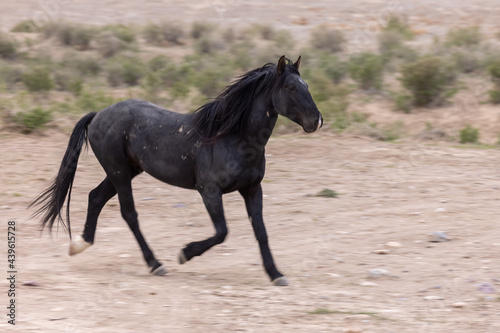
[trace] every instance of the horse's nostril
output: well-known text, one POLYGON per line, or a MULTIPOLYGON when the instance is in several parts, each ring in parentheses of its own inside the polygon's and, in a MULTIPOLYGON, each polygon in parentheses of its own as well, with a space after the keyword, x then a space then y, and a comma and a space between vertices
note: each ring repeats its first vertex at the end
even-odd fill
POLYGON ((318 128, 319 122, 318 118, 316 121, 315 119, 314 127, 317 128, 318 128))

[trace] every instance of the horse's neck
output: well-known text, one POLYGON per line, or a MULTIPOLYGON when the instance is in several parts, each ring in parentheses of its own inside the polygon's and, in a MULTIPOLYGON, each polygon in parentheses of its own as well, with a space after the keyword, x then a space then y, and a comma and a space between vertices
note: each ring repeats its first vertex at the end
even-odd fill
POLYGON ((251 114, 248 120, 248 123, 244 137, 246 141, 256 148, 260 148, 263 151, 272 133, 277 120, 278 115, 274 110, 271 103, 257 99, 254 104, 251 114))

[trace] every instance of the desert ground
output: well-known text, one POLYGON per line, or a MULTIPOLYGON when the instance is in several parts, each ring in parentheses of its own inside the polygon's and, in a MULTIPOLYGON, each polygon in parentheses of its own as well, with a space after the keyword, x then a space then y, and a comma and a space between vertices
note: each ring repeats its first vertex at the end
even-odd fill
MULTIPOLYGON (((140 330, 155 332, 204 332, 208 329, 220 332, 447 332, 497 332, 500 327, 498 293, 494 290, 500 288, 498 258, 499 249, 498 214, 500 183, 498 172, 500 157, 498 150, 461 148, 415 143, 391 144, 353 137, 341 137, 327 133, 278 137, 270 141, 267 152, 268 168, 264 184, 265 215, 271 244, 278 267, 289 277, 290 287, 271 286, 262 268, 258 249, 240 195, 225 195, 225 207, 230 233, 226 242, 183 266, 177 265, 176 254, 187 242, 204 239, 212 234, 212 226, 197 193, 166 185, 144 174, 134 180, 135 197, 143 231, 153 250, 170 271, 165 277, 150 276, 138 246, 120 215, 116 198, 111 200, 102 212, 94 246, 74 257, 67 256, 68 236, 62 231, 52 237, 39 233, 36 220, 30 220, 26 207, 35 194, 47 185, 64 152, 66 135, 59 133, 43 137, 16 137, 2 139, 2 153, 10 159, 2 161, 2 218, 17 221, 19 260, 17 329, 21 332, 129 332, 140 330), (429 233, 444 231, 450 241, 429 243, 429 233), (314 197, 322 188, 332 188, 340 194, 337 198, 314 197), (368 275, 370 269, 386 269, 387 275, 376 278, 368 275), (327 308, 331 314, 313 314, 327 308), (389 242, 398 242, 401 247, 390 247, 389 242), (38 286, 24 286, 25 282, 35 282, 38 286), (377 250, 388 250, 387 254, 376 254, 377 250)), ((90 152, 81 158, 72 197, 72 224, 75 235, 82 231, 85 217, 87 193, 103 178, 103 172, 90 152)))
MULTIPOLYGON (((166 185, 143 173, 134 180, 134 195, 142 230, 154 253, 170 272, 164 277, 150 275, 135 239, 121 217, 116 197, 102 211, 94 245, 78 256, 68 257, 69 236, 63 230, 41 233, 27 206, 53 180, 70 136, 63 125, 27 136, 7 130, 0 132, 1 161, 0 198, 3 237, 7 238, 7 221, 16 221, 17 251, 16 326, 9 325, 5 313, 0 324, 1 332, 325 332, 492 333, 500 331, 500 152, 498 148, 462 146, 456 143, 410 139, 390 143, 348 133, 336 134, 326 129, 310 135, 300 132, 273 136, 266 150, 267 170, 264 182, 264 215, 275 262, 291 283, 288 287, 272 286, 262 268, 258 247, 239 194, 228 194, 224 198, 229 234, 227 241, 182 266, 177 263, 177 252, 187 243, 209 237, 214 230, 198 193, 166 185), (339 193, 335 199, 315 195, 326 187, 339 193), (441 232, 447 237, 435 238, 434 232, 441 232), (372 270, 385 270, 377 275, 372 270)), ((251 2, 247 1, 19 1, 2 4, 1 28, 7 29, 19 21, 34 15, 65 18, 85 23, 132 22, 173 18, 187 22, 202 19, 240 24, 265 21, 305 36, 312 25, 324 22, 344 27, 356 41, 357 34, 391 10, 405 11, 416 28, 427 29, 426 39, 458 24, 481 24, 485 33, 498 31, 499 9, 495 1, 444 1, 436 5, 430 1, 316 1, 305 4, 298 1, 251 2)), ((91 150, 81 156, 72 193, 71 210, 73 234, 82 233, 89 193, 105 176, 91 150)), ((493 130, 500 120, 498 109, 479 105, 466 117, 478 117, 493 130)), ((2 307, 6 313, 8 281, 7 245, 3 245, 2 307)), ((369 110, 390 118, 392 113, 380 103, 369 110)), ((453 116, 462 119, 449 108, 450 117, 439 116, 444 129, 453 116)), ((415 123, 424 123, 426 115, 416 114, 415 123)))

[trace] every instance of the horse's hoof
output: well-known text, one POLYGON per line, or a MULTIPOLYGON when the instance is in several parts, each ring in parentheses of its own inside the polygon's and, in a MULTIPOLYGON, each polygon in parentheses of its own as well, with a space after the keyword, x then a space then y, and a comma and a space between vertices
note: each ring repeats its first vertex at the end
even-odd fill
POLYGON ((187 262, 188 260, 185 255, 183 250, 181 250, 178 255, 178 261, 180 265, 181 263, 181 265, 187 262))
POLYGON ((83 251, 92 245, 92 244, 85 241, 82 236, 78 235, 79 236, 74 237, 71 242, 69 248, 69 255, 72 256, 79 253, 83 251))
POLYGON ((272 281, 272 284, 276 286, 288 286, 289 284, 287 278, 283 276, 282 276, 278 278, 277 278, 272 281))
POLYGON ((168 270, 162 265, 161 265, 155 269, 150 273, 154 275, 161 276, 166 275, 168 272, 168 270))

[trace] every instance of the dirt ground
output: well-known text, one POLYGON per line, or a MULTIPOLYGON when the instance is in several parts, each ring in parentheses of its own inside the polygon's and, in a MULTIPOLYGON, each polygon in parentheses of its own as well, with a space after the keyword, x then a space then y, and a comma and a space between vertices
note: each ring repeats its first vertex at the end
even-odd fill
MULTIPOLYGON (((166 185, 146 175, 141 175, 134 180, 135 196, 142 229, 153 250, 170 271, 166 277, 150 276, 134 239, 120 215, 116 199, 112 199, 102 212, 94 246, 74 257, 67 256, 68 238, 62 231, 52 239, 46 234, 40 237, 36 221, 30 219, 26 207, 35 194, 47 186, 65 150, 66 134, 56 133, 44 137, 16 136, 2 138, 2 177, 2 219, 16 219, 18 228, 18 322, 16 328, 20 332, 134 332, 138 330, 153 332, 279 332, 499 332, 500 303, 497 292, 500 288, 499 249, 500 151, 487 149, 469 149, 417 143, 393 144, 323 133, 277 137, 268 144, 268 169, 264 183, 266 224, 277 264, 292 282, 289 287, 275 287, 270 284, 261 266, 258 247, 245 214, 243 200, 236 194, 225 195, 225 207, 230 233, 226 242, 183 266, 176 264, 176 253, 187 242, 203 239, 212 234, 211 224, 197 193, 166 185), (444 231, 451 240, 440 243, 429 243, 429 233, 444 231), (324 188, 333 189, 339 193, 338 199, 311 196, 324 188), (386 277, 370 278, 367 271, 378 268, 388 270, 386 277), (319 309, 332 310, 331 314, 312 314, 319 309), (387 247, 386 242, 399 242, 402 247, 387 247), (23 286, 26 281, 34 281, 40 286, 23 286), (389 254, 373 253, 385 249, 389 254)), ((83 229, 87 194, 103 177, 103 172, 91 153, 81 158, 72 197, 72 225, 76 235, 83 229)), ((3 290, 7 288, 6 280, 2 279, 3 290)))
MULTIPOLYGON (((62 230, 52 238, 46 233, 40 236, 36 220, 28 219, 32 212, 25 209, 32 199, 48 186, 66 149, 68 134, 54 129, 30 136, 0 132, 0 212, 3 237, 7 236, 7 220, 17 221, 17 325, 10 326, 4 313, 0 331, 12 332, 324 332, 495 333, 500 331, 500 236, 500 151, 496 149, 465 148, 448 143, 418 142, 386 143, 351 135, 335 135, 324 130, 312 135, 292 134, 273 138, 267 148, 267 171, 264 183, 264 215, 275 262, 291 283, 288 287, 271 286, 262 268, 258 247, 246 216, 243 200, 236 193, 224 196, 229 232, 227 241, 181 267, 175 257, 184 244, 211 236, 213 229, 198 193, 166 185, 144 174, 134 179, 134 194, 142 230, 158 259, 170 270, 165 277, 150 276, 137 243, 121 217, 116 197, 109 202, 100 216, 95 245, 73 258, 67 255, 69 239, 62 230), (450 241, 429 243, 431 232, 444 231, 450 241), (313 196, 326 187, 339 193, 338 199, 313 196), (388 271, 382 277, 370 277, 368 272, 374 268, 388 271)), ((231 23, 268 22, 304 35, 315 24, 325 22, 343 27, 354 36, 396 6, 407 13, 417 29, 427 29, 422 39, 445 32, 449 26, 481 23, 484 32, 499 30, 495 1, 442 1, 438 6, 429 1, 315 1, 306 5, 298 1, 253 2, 245 1, 183 1, 171 2, 153 1, 20 1, 2 4, 2 28, 7 29, 22 19, 44 14, 84 22, 140 22, 171 17, 188 22, 198 19, 227 20, 231 23)), ((79 235, 84 225, 88 192, 105 177, 91 151, 81 157, 73 190, 71 208, 73 233, 79 235)), ((2 260, 1 305, 4 310, 8 303, 7 259, 2 260)), ((489 105, 480 113, 485 123, 498 121, 498 111, 489 105)), ((391 113, 385 109, 383 115, 389 118, 391 113)), ((6 259, 6 245, 1 251, 6 259)))

